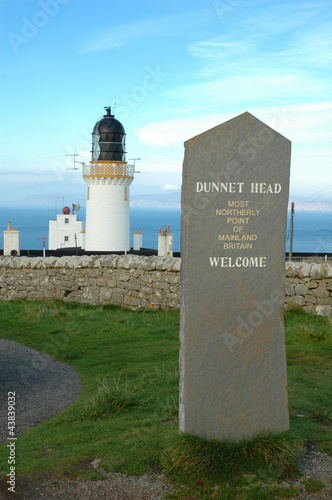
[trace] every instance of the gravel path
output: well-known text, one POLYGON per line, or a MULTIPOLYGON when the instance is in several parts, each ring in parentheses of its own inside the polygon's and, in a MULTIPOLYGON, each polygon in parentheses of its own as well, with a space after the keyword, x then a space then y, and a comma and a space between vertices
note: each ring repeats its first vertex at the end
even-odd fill
MULTIPOLYGON (((15 500, 99 500, 162 500, 166 494, 175 492, 175 489, 165 476, 151 473, 140 477, 135 477, 117 473, 107 473, 98 467, 98 459, 86 464, 88 468, 93 468, 103 473, 106 479, 101 481, 55 480, 45 478, 40 481, 21 479, 17 481, 15 500)), ((284 486, 294 486, 300 489, 300 494, 289 500, 332 500, 332 458, 324 453, 314 451, 306 454, 301 464, 301 469, 304 475, 300 480, 293 480, 283 483, 284 486), (326 485, 319 493, 306 493, 302 482, 310 477, 320 480, 326 485)), ((0 483, 0 499, 6 499, 13 498, 13 494, 7 492, 6 480, 4 478, 0 483)), ((187 500, 198 500, 198 498, 190 496, 187 500)))
POLYGON ((107 479, 100 481, 84 481, 74 480, 70 481, 60 480, 38 482, 30 480, 25 480, 17 481, 16 494, 11 494, 7 492, 7 487, 4 481, 0 482, 0 499, 6 499, 15 498, 15 500, 102 500, 160 500, 164 498, 166 494, 175 491, 174 487, 162 476, 154 474, 147 474, 138 478, 115 473, 107 473, 107 479))
POLYGON ((7 425, 7 402, 8 392, 15 392, 16 400, 16 435, 20 434, 26 428, 34 426, 41 422, 51 419, 73 403, 78 398, 81 387, 78 375, 73 368, 57 361, 50 356, 36 351, 16 342, 0 339, 0 442, 5 442, 8 436, 7 425))

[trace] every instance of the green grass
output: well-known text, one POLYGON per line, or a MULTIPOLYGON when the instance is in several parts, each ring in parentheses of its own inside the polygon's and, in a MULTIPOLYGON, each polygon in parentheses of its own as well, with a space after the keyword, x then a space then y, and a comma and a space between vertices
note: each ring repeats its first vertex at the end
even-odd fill
POLYGON ((140 394, 140 387, 135 387, 133 382, 128 382, 128 379, 121 383, 121 372, 117 380, 114 378, 112 383, 110 383, 104 378, 101 382, 99 380, 98 393, 86 401, 78 413, 74 414, 77 420, 82 420, 93 419, 100 420, 104 418, 110 417, 117 413, 121 413, 130 410, 131 408, 138 407, 148 402, 148 399, 144 399, 140 394))
MULTIPOLYGON (((132 311, 114 306, 93 306, 63 303, 59 301, 39 302, 12 301, 0 303, 0 321, 1 337, 17 341, 53 356, 73 366, 79 373, 84 389, 79 400, 59 416, 25 432, 19 439, 18 453, 21 473, 25 475, 50 471, 55 474, 73 477, 79 475, 75 465, 87 459, 102 458, 102 467, 107 471, 111 470, 133 474, 141 474, 160 464, 160 445, 164 430, 171 425, 176 426, 179 376, 177 367, 179 346, 178 333, 179 314, 165 311, 132 311)), ((6 448, 0 447, 1 472, 6 471, 6 448)))
POLYGON ((261 434, 250 440, 244 439, 238 442, 206 440, 196 436, 176 433, 166 441, 164 456, 164 467, 166 471, 178 477, 181 482, 186 476, 198 481, 202 477, 214 484, 225 481, 230 477, 246 473, 258 475, 264 478, 272 473, 277 479, 283 475, 297 471, 297 463, 302 451, 302 442, 289 431, 277 435, 267 434, 261 434))
MULTIPOLYGON (((0 303, 0 336, 49 354, 75 368, 79 374, 83 387, 82 394, 76 403, 53 419, 27 430, 17 438, 17 455, 20 475, 37 477, 42 474, 72 478, 78 476, 99 479, 102 474, 82 469, 82 465, 99 457, 103 470, 139 475, 152 470, 164 470, 171 474, 174 481, 188 484, 178 492, 178 499, 200 494, 199 498, 235 498, 234 491, 242 498, 290 498, 292 488, 268 484, 260 485, 259 480, 272 481, 294 472, 294 463, 298 450, 298 441, 314 443, 317 448, 332 454, 331 419, 332 324, 330 319, 291 311, 286 313, 286 335, 291 433, 277 436, 258 436, 253 440, 237 444, 208 442, 195 437, 178 434, 178 391, 179 313, 168 311, 134 311, 114 306, 93 306, 56 301, 38 302, 20 300, 0 303), (181 454, 190 454, 193 464, 187 470, 178 467, 181 454), (219 488, 214 489, 217 478, 219 488)), ((2 445, 0 451, 0 474, 7 474, 7 447, 2 445)))
POLYGON ((305 482, 305 486, 306 492, 311 493, 315 493, 321 491, 321 489, 324 487, 324 483, 318 480, 311 478, 310 478, 306 481, 305 482))
POLYGON ((332 358, 332 322, 330 317, 318 317, 294 310, 286 314, 286 344, 288 375, 289 410, 292 429, 298 431, 302 438, 315 443, 319 449, 332 455, 332 438, 331 434, 332 414, 331 388, 332 358))

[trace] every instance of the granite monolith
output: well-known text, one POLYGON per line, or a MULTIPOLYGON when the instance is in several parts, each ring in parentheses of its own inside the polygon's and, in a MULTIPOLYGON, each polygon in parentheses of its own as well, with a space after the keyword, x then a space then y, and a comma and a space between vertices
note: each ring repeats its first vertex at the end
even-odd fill
POLYGON ((180 431, 210 439, 229 439, 237 441, 244 437, 252 437, 262 432, 278 433, 289 428, 283 309, 284 301, 286 217, 288 201, 291 145, 290 141, 249 113, 247 112, 186 141, 183 167, 181 233, 181 253, 180 398, 180 431))

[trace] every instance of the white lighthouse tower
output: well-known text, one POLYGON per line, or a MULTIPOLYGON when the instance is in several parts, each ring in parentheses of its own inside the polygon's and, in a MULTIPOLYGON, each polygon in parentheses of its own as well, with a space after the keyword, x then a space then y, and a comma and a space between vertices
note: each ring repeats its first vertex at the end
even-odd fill
POLYGON ((123 126, 111 113, 111 107, 105 107, 107 114, 95 124, 92 134, 92 159, 88 165, 83 165, 83 178, 87 185, 86 222, 86 229, 85 250, 90 251, 130 251, 130 204, 129 189, 134 177, 134 166, 126 164, 125 157, 125 131, 123 126))

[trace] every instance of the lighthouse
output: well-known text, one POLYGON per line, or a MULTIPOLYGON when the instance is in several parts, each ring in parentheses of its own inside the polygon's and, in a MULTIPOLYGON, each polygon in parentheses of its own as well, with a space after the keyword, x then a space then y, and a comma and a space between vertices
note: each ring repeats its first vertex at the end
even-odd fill
POLYGON ((87 186, 85 250, 90 251, 130 251, 130 204, 129 189, 134 177, 134 165, 128 165, 125 159, 125 131, 123 126, 111 113, 111 107, 105 107, 106 115, 95 124, 92 134, 92 158, 89 164, 83 164, 83 178, 87 186))

